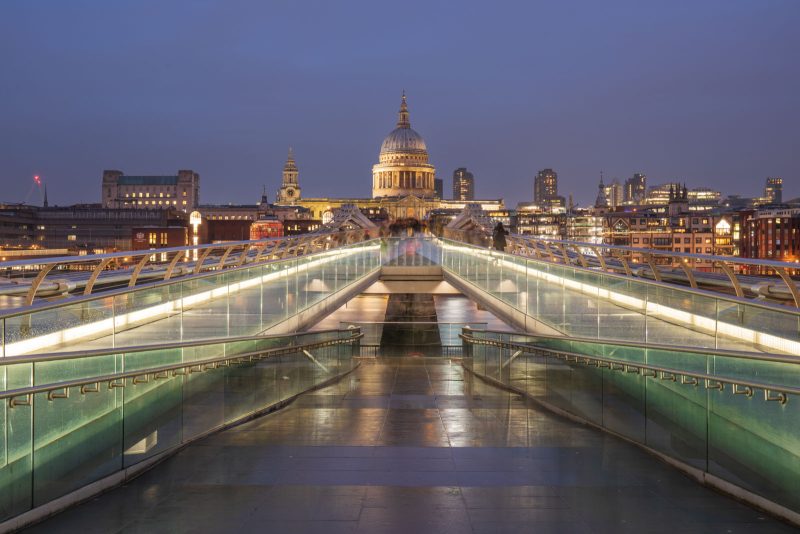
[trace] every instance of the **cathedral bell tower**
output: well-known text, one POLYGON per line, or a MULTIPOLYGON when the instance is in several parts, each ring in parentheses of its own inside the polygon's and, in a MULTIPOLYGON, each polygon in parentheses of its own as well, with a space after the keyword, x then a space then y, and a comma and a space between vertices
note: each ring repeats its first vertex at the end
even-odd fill
POLYGON ((301 189, 298 183, 298 178, 299 172, 294 159, 292 150, 290 146, 286 163, 285 163, 282 175, 282 183, 277 195, 276 203, 281 204, 293 204, 301 198, 301 189))

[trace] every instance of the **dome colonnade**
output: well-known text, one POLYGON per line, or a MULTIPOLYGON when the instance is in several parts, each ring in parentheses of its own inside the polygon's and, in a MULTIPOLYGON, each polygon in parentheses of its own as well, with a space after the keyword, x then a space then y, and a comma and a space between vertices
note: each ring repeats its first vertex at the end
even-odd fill
POLYGON ((425 141, 410 125, 409 114, 405 95, 403 93, 397 126, 383 141, 379 156, 379 163, 373 166, 373 180, 372 197, 401 197, 411 195, 422 198, 433 198, 435 194, 435 167, 427 162, 429 158, 425 141))

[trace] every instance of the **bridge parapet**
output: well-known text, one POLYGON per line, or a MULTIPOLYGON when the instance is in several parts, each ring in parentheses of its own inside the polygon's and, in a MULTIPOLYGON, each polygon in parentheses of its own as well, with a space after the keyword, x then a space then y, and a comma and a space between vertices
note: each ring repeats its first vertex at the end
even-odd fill
MULTIPOLYGON (((746 299, 768 301, 800 309, 800 287, 796 278, 800 273, 800 265, 790 262, 679 252, 662 249, 633 247, 542 238, 528 235, 513 234, 506 237, 508 253, 540 261, 594 270, 731 295, 746 299)), ((492 243, 490 234, 472 229, 445 228, 444 236, 455 241, 487 247, 492 243)))

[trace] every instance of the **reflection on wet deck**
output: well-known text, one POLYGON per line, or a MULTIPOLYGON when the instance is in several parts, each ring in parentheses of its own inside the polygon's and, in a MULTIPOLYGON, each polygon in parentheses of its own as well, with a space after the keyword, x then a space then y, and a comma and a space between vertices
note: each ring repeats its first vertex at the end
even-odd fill
POLYGON ((459 363, 441 358, 381 358, 364 361, 359 369, 339 383, 304 396, 284 410, 199 441, 127 485, 32 528, 30 532, 222 532, 241 531, 300 532, 593 532, 792 532, 790 528, 700 486, 630 444, 590 428, 569 422, 525 402, 521 397, 489 386, 465 374, 459 363))

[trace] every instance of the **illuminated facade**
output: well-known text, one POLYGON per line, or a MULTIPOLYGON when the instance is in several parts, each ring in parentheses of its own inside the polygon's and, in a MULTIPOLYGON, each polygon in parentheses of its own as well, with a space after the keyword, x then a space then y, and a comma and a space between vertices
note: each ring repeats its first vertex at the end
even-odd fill
POLYGON ((463 167, 455 170, 453 174, 453 200, 471 201, 475 199, 474 190, 474 178, 473 174, 463 167))
POLYGON ((377 164, 372 167, 372 198, 347 198, 301 197, 299 193, 299 174, 292 156, 284 168, 283 184, 288 184, 296 191, 296 195, 282 195, 279 190, 276 206, 298 206, 308 209, 312 218, 326 223, 332 220, 334 211, 345 205, 353 204, 365 212, 379 214, 379 218, 391 221, 404 218, 425 219, 432 210, 462 210, 468 202, 477 202, 487 211, 503 209, 504 205, 502 199, 490 200, 444 200, 436 189, 435 167, 429 163, 429 156, 425 142, 421 136, 411 128, 406 96, 403 94, 396 128, 383 140, 377 164))
POLYGON ((646 182, 646 176, 642 173, 636 173, 625 181, 623 193, 623 203, 630 205, 642 204, 645 199, 647 191, 646 182))
POLYGON ((553 198, 558 196, 557 177, 557 173, 553 170, 548 168, 539 171, 534 180, 534 204, 543 205, 553 198))
POLYGON ((396 127, 383 141, 379 155, 379 163, 373 166, 373 177, 372 198, 399 197, 413 195, 422 198, 433 198, 435 194, 435 167, 428 162, 429 157, 425 141, 411 126, 405 93, 403 93, 396 127))
POLYGON ((741 256, 745 257, 795 262, 800 262, 800 208, 777 208, 743 212, 742 217, 741 256))
POLYGON ((177 175, 163 176, 126 176, 123 172, 116 170, 104 170, 102 181, 102 207, 107 208, 140 208, 163 209, 172 208, 184 211, 191 211, 199 205, 199 174, 191 170, 179 170, 177 175))
POLYGON ((284 166, 282 177, 282 183, 277 195, 277 203, 291 204, 301 198, 301 189, 298 182, 299 172, 295 162, 292 149, 290 147, 287 160, 284 166))

